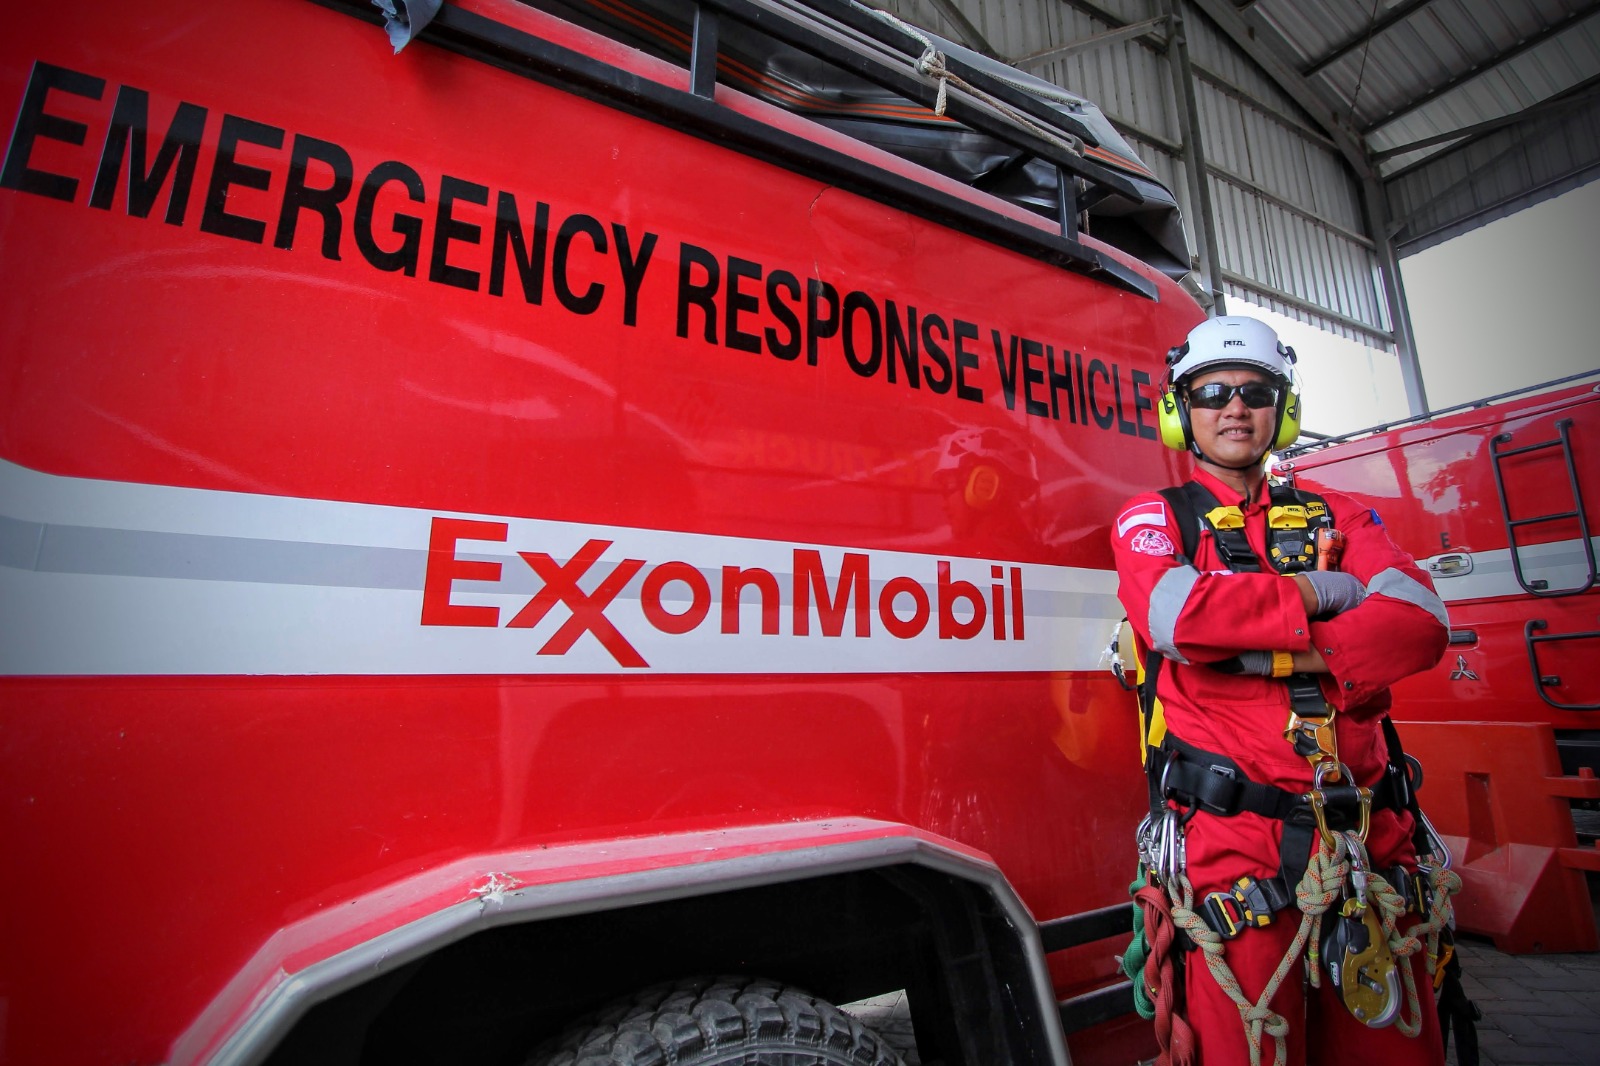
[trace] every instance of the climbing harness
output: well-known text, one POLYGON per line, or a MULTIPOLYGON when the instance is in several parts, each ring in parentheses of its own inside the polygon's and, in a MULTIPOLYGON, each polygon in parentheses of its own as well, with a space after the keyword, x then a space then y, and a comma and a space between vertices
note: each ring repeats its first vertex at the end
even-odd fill
MULTIPOLYGON (((1266 1040, 1273 1040, 1275 1064, 1285 1061, 1289 1023, 1268 1004, 1303 954, 1312 986, 1329 979, 1352 1016, 1372 1028, 1393 1025, 1408 1037, 1421 1032, 1420 1000, 1407 958, 1425 949, 1430 976, 1449 958, 1450 897, 1460 888, 1449 854, 1415 799, 1422 768, 1403 751, 1392 721, 1381 718, 1389 758, 1385 773, 1373 787, 1360 786, 1339 758, 1333 707, 1324 699, 1316 676, 1294 672, 1289 654, 1274 654, 1272 674, 1287 686, 1290 706, 1283 737, 1312 769, 1312 788, 1300 794, 1248 779, 1232 759, 1195 748, 1169 733, 1156 692, 1163 656, 1144 654, 1125 619, 1110 646, 1113 671, 1124 686, 1137 691, 1151 808, 1135 833, 1141 871, 1129 890, 1136 902, 1134 943, 1123 960, 1124 971, 1144 990, 1139 1012, 1155 1021, 1162 1066, 1188 1062, 1174 986, 1183 958, 1171 948, 1186 939, 1242 1015, 1253 1064, 1260 1064, 1266 1040), (1269 878, 1244 877, 1197 900, 1185 869, 1184 828, 1198 812, 1228 817, 1245 811, 1282 821, 1279 871, 1269 878), (1292 943, 1256 1002, 1247 1001, 1223 958, 1226 942, 1268 924, 1292 906, 1302 913, 1292 943), (1373 810, 1409 811, 1414 819, 1419 870, 1372 868, 1365 846, 1373 810), (1398 925, 1406 913, 1422 918, 1404 933, 1398 925)), ((1324 500, 1277 482, 1269 487, 1267 549, 1274 571, 1285 574, 1336 568, 1343 545, 1324 500)), ((1261 572, 1261 565, 1248 542, 1242 509, 1221 505, 1203 485, 1193 482, 1163 491, 1184 541, 1180 563, 1193 561, 1201 527, 1209 530, 1225 565, 1234 572, 1261 572)), ((1236 663, 1210 664, 1226 672, 1240 670, 1236 663)))

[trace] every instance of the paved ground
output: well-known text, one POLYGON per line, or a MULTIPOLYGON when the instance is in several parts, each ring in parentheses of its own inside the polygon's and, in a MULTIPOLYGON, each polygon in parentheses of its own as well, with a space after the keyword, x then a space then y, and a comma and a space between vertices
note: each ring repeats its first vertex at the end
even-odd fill
POLYGON ((1600 1066, 1600 954, 1505 955, 1485 942, 1463 940, 1460 946, 1466 992, 1484 1014, 1478 1028, 1482 1066, 1600 1066))
MULTIPOLYGON (((1506 955, 1485 941, 1464 938, 1460 944, 1466 993, 1484 1014, 1477 1026, 1481 1066, 1600 1066, 1600 954, 1506 955)), ((850 1005, 847 1009, 875 1029, 906 1057, 907 1066, 918 1066, 908 1009, 903 992, 850 1005)), ((1457 1048, 1450 1046, 1449 1062, 1455 1066, 1457 1048)), ((1600 920, 1600 899, 1597 895, 1597 916, 1600 920)))

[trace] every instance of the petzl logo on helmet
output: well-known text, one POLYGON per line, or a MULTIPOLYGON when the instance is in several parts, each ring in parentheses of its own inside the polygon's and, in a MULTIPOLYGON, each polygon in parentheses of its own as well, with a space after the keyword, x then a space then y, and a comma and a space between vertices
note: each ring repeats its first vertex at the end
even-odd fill
POLYGON ((1225 339, 1223 342, 1223 347, 1238 347, 1242 348, 1247 346, 1245 341, 1237 339, 1225 339))

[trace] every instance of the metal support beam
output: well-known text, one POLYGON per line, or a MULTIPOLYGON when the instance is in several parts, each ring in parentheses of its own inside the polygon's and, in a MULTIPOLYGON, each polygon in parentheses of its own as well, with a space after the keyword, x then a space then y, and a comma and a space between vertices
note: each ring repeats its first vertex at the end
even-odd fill
POLYGON ((1014 59, 1010 64, 1022 69, 1108 45, 1124 40, 1141 37, 1157 29, 1165 27, 1168 19, 1164 16, 1145 20, 1014 59))
POLYGON ((1300 218, 1331 234, 1335 234, 1360 245, 1370 251, 1374 249, 1375 243, 1370 235, 1354 231, 1304 206, 1296 204, 1270 191, 1254 181, 1215 164, 1208 164, 1207 172, 1221 181, 1246 191, 1255 198, 1300 218))
POLYGON ((1600 12, 1600 0, 1596 0, 1569 14, 1559 22, 1521 41, 1517 46, 1482 61, 1444 82, 1435 84, 1430 90, 1398 107, 1358 131, 1365 136, 1423 107, 1460 86, 1563 33, 1580 22, 1600 12))
POLYGON ((1370 229, 1377 243, 1376 252, 1379 263, 1383 294, 1388 307, 1393 339, 1409 410, 1412 415, 1426 414, 1428 406, 1409 312, 1387 215, 1387 205, 1383 190, 1376 177, 1368 176, 1362 180, 1362 192, 1370 229))
POLYGON ((1340 116, 1338 105, 1305 79, 1265 42, 1270 37, 1278 37, 1277 31, 1259 21, 1259 13, 1248 12, 1251 22, 1228 0, 1191 0, 1282 89, 1324 129, 1359 179, 1364 180, 1372 176, 1373 171, 1361 141, 1340 116))
POLYGON ((1064 5, 1087 15, 1091 18, 1114 29, 1119 29, 1128 25, 1126 20, 1092 0, 1058 0, 1064 5))
POLYGON ((1195 89, 1195 78, 1189 57, 1184 19, 1180 7, 1185 0, 1163 0, 1164 16, 1170 21, 1168 58, 1183 135, 1186 177, 1199 258, 1205 285, 1215 314, 1226 314, 1221 264, 1195 89))
POLYGON ((1344 328, 1364 339, 1370 347, 1386 349, 1395 342, 1392 334, 1360 320, 1331 310, 1313 301, 1244 275, 1225 270, 1223 276, 1224 281, 1253 295, 1272 302, 1278 302, 1344 328))
POLYGON ((1522 124, 1530 120, 1592 103, 1600 92, 1600 75, 1588 80, 1559 96, 1550 98, 1505 116, 1382 150, 1371 157, 1377 163, 1414 151, 1439 144, 1473 138, 1507 126, 1522 124))
POLYGON ((1313 77, 1346 56, 1360 48, 1374 37, 1403 22, 1414 13, 1430 5, 1435 0, 1406 0, 1378 18, 1362 33, 1349 39, 1309 65, 1301 68, 1300 72, 1303 77, 1313 77))

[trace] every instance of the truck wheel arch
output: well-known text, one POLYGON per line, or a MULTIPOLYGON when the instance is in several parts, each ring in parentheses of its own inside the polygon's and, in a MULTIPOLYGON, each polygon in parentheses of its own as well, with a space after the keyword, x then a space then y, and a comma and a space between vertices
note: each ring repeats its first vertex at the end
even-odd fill
POLYGON ((1065 1063, 1064 1040, 1036 923, 992 861, 966 846, 901 824, 859 819, 837 819, 600 842, 474 857, 448 864, 285 927, 272 937, 174 1046, 171 1063, 355 1062, 362 1047, 402 1047, 415 1055, 422 1031, 462 1052, 464 1042, 483 1041, 486 1056, 519 1042, 525 1052, 584 1011, 649 984, 707 973, 735 973, 793 984, 834 1004, 901 988, 908 989, 919 1039, 952 1063, 1065 1063))

